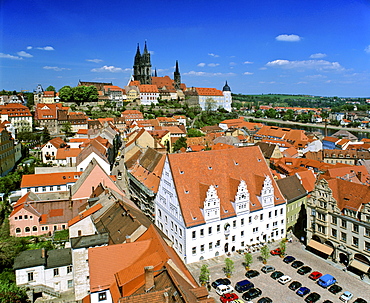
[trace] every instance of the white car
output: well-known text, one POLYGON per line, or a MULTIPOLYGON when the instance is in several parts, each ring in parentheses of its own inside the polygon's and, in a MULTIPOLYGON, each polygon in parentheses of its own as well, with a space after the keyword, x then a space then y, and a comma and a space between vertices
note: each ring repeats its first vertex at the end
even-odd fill
POLYGON ((283 276, 278 279, 278 282, 282 283, 280 284, 285 284, 291 281, 292 279, 290 276, 286 275, 283 276))
POLYGON ((233 292, 234 290, 234 288, 230 285, 218 285, 216 289, 216 293, 221 296, 224 294, 233 292))
POLYGON ((340 297, 339 299, 344 302, 348 302, 353 296, 353 294, 351 292, 347 291, 345 291, 340 297))

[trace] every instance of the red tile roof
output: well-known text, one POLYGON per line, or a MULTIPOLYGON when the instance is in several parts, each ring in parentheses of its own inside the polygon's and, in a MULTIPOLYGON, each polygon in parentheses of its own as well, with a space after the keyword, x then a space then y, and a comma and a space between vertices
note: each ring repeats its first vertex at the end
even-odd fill
POLYGON ((36 187, 41 186, 45 186, 64 185, 68 183, 76 182, 82 173, 83 172, 64 172, 62 173, 55 173, 41 174, 37 174, 23 175, 21 183, 21 188, 36 187))
POLYGON ((96 204, 90 208, 81 213, 77 216, 72 219, 68 222, 68 227, 72 226, 73 225, 78 222, 94 213, 102 208, 102 205, 99 203, 96 204))
POLYGON ((197 87, 196 90, 198 94, 198 95, 203 96, 223 96, 223 92, 215 88, 201 88, 197 87))

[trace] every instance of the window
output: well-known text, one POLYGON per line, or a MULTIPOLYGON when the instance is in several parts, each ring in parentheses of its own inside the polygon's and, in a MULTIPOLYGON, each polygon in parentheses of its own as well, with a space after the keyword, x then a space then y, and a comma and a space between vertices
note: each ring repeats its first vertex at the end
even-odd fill
POLYGON ((25 227, 25 232, 30 232, 30 227, 25 227))
POLYGON ((346 228, 347 228, 347 220, 346 222, 343 218, 341 221, 341 227, 346 228))
POLYGON ((215 247, 219 247, 220 245, 220 240, 217 240, 215 247))
POLYGON ((107 300, 107 297, 106 292, 102 292, 98 294, 98 301, 102 301, 107 300))
POLYGON ((32 229, 32 231, 37 231, 37 226, 33 226, 32 229))
POLYGON ((241 231, 241 237, 245 236, 244 235, 244 231, 241 231))
POLYGON ((57 188, 58 192, 59 191, 61 190, 61 186, 58 185, 57 188))
POLYGON ((73 280, 69 280, 67 281, 68 285, 68 288, 72 288, 73 286, 73 280))
POLYGON ((196 231, 193 231, 192 234, 192 239, 195 239, 196 237, 196 231))
POLYGON ((24 219, 27 220, 28 219, 28 215, 24 215, 24 219))
POLYGON ((346 242, 347 238, 347 237, 346 233, 341 232, 341 241, 346 242))
POLYGON ((45 192, 46 191, 46 187, 42 187, 42 191, 45 192))
POLYGON ((68 265, 70 266, 67 266, 67 274, 72 272, 72 268, 73 269, 72 265, 68 265))
POLYGON ((332 216, 332 223, 336 225, 337 223, 337 217, 332 216))
POLYGON ((232 242, 235 242, 235 235, 233 235, 232 238, 232 242))
POLYGON ((181 239, 182 236, 182 229, 179 229, 179 235, 181 239))
POLYGON ((332 229, 332 234, 331 232, 332 236, 332 237, 337 238, 337 230, 336 229, 332 229))
POLYGON ((205 246, 203 245, 201 245, 200 249, 201 253, 204 253, 204 250, 205 246))
POLYGON ((352 241, 353 245, 353 246, 358 247, 359 243, 359 239, 357 237, 353 237, 352 241))
POLYGON ((204 237, 204 229, 200 229, 200 236, 203 237, 204 237))
POLYGON ((269 218, 273 217, 272 216, 272 212, 270 210, 269 214, 269 218))
POLYGON ((21 214, 19 217, 19 220, 23 220, 21 219, 23 218, 21 214))
POLYGON ((260 219, 262 222, 263 218, 263 214, 260 214, 260 219))
POLYGON ((278 212, 278 210, 275 210, 275 216, 277 216, 278 212))
POLYGON ((21 233, 21 229, 20 228, 16 228, 16 233, 21 233))
POLYGON ((211 241, 209 244, 209 250, 212 250, 213 248, 213 243, 211 241))
POLYGON ((266 224, 266 229, 269 229, 269 224, 266 224))
POLYGON ((241 226, 244 226, 244 218, 242 218, 241 221, 241 226))
POLYGON ((283 236, 284 232, 284 229, 281 229, 281 233, 283 236))
POLYGON ((35 192, 38 192, 39 190, 39 188, 37 187, 35 187, 35 192))
POLYGON ((245 242, 243 242, 245 241, 241 242, 241 246, 244 247, 245 246, 245 242))
POLYGON ((220 230, 220 225, 217 225, 217 231, 219 234, 220 230))
POLYGON ((250 215, 248 221, 249 219, 249 223, 252 223, 252 217, 250 215))
POLYGON ((28 277, 28 282, 33 281, 34 281, 34 272, 29 272, 27 273, 28 277))
POLYGON ((211 235, 212 233, 212 227, 209 227, 208 230, 208 234, 211 235))
POLYGON ((59 268, 55 268, 53 272, 54 276, 58 276, 59 274, 59 268))
POLYGON ((353 226, 353 232, 358 233, 359 231, 359 225, 354 223, 353 226))
POLYGON ((370 237, 370 228, 365 228, 365 236, 370 237))
POLYGON ((50 186, 50 189, 48 190, 53 191, 53 186, 50 186))
POLYGON ((283 212, 283 208, 280 209, 280 213, 282 216, 283 212))
POLYGON ((365 250, 370 251, 370 242, 365 242, 365 250))
POLYGON ((192 254, 195 255, 196 253, 196 247, 193 247, 192 250, 192 254))

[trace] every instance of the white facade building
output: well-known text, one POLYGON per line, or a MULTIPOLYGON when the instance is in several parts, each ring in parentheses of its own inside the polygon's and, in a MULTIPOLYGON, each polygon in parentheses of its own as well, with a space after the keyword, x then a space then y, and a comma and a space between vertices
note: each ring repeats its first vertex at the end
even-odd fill
POLYGON ((172 154, 167 155, 155 204, 156 225, 173 241, 173 247, 187 264, 242 249, 251 244, 263 243, 272 240, 279 240, 285 237, 285 200, 280 192, 258 147, 248 147, 244 148, 214 151, 208 151, 200 153, 172 154))

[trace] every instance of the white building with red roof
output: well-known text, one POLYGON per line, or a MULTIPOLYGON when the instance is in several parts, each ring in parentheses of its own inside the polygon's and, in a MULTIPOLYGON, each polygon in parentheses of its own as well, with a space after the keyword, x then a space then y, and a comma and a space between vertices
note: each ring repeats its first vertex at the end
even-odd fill
POLYGON ((278 241, 286 236, 285 208, 286 200, 281 193, 258 146, 191 153, 168 154, 164 166, 158 191, 155 202, 155 224, 174 242, 173 246, 186 263, 190 263, 246 248, 250 245, 263 243, 273 240, 278 241))
POLYGON ((140 96, 140 104, 143 105, 151 105, 151 103, 156 104, 158 103, 158 99, 160 95, 158 89, 156 85, 145 84, 139 86, 140 96))
POLYGON ((21 104, 15 103, 11 103, 4 105, 0 105, 1 122, 6 120, 10 122, 18 132, 23 131, 30 131, 32 130, 33 122, 32 115, 28 107, 25 106, 21 104))

